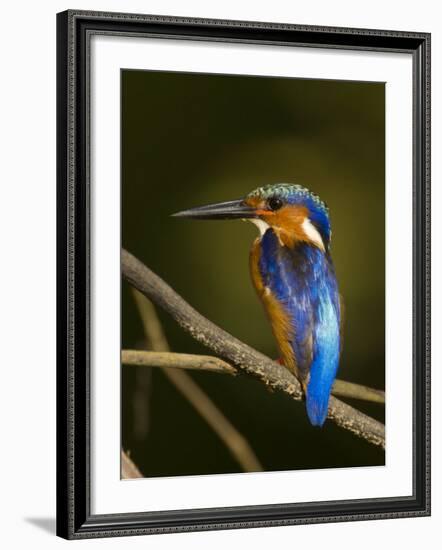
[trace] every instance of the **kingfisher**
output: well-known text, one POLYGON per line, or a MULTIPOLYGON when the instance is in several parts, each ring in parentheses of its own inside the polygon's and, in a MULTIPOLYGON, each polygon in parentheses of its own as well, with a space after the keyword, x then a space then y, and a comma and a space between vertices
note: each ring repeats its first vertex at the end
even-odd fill
POLYGON ((305 398, 307 415, 313 426, 323 426, 328 413, 328 406, 331 390, 338 368, 341 349, 341 303, 337 280, 330 250, 331 226, 328 207, 316 194, 298 184, 281 183, 259 187, 241 199, 202 206, 175 213, 176 217, 196 219, 237 219, 248 220, 257 226, 260 235, 254 240, 250 253, 250 269, 252 281, 268 317, 284 366, 294 374, 301 384, 305 398))

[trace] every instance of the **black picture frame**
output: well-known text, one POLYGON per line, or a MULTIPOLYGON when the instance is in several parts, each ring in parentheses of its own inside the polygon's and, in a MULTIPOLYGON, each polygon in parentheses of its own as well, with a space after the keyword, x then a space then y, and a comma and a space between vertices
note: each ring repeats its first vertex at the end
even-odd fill
POLYGON ((323 27, 237 21, 229 21, 69 10, 57 15, 57 334, 57 535, 68 539, 268 526, 422 516, 430 515, 430 35, 426 33, 323 27), (413 496, 343 501, 148 512, 92 515, 90 509, 90 476, 89 309, 90 305, 89 284, 89 194, 88 156, 89 140, 88 117, 88 63, 90 37, 96 33, 141 36, 166 36, 178 39, 260 43, 264 44, 411 53, 413 58, 413 278, 414 358, 413 449, 413 496))

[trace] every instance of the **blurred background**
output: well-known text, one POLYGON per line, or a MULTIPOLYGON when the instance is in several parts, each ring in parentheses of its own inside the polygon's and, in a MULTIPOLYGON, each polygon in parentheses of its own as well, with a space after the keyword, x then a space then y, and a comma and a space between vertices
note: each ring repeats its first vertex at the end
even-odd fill
MULTIPOLYGON (((329 205, 332 224, 332 254, 345 307, 345 340, 338 378, 383 389, 385 372, 384 204, 384 83, 371 83, 138 71, 122 71, 122 245, 163 278, 203 315, 251 346, 275 359, 278 354, 267 319, 249 279, 248 252, 257 233, 252 224, 232 221, 190 221, 170 218, 172 212, 212 202, 238 198, 266 183, 293 182, 309 187, 329 205)), ((190 376, 248 442, 265 470, 283 470, 384 465, 384 452, 329 422, 321 429, 313 428, 308 422, 304 406, 281 393, 270 393, 262 383, 245 376, 238 377, 191 371, 190 376)), ((145 477, 239 472, 244 471, 224 444, 160 368, 122 366, 122 444, 145 477)), ((145 345, 141 320, 129 286, 122 282, 122 347, 142 349, 145 345)), ((163 311, 157 311, 173 352, 212 354, 183 332, 163 311)), ((383 422, 383 405, 347 401, 358 408, 383 422)))

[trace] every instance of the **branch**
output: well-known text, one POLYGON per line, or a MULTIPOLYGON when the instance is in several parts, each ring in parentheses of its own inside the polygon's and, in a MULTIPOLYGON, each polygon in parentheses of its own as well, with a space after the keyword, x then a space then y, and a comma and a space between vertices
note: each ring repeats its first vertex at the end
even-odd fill
MULTIPOLYGON (((263 467, 246 439, 225 416, 210 398, 186 372, 168 368, 162 368, 163 373, 181 394, 185 397, 223 442, 237 461, 246 472, 252 472, 263 471, 263 467)), ((154 306, 145 296, 135 289, 133 294, 142 320, 145 336, 154 352, 149 352, 167 356, 175 354, 168 353, 169 345, 154 306)))
MULTIPOLYGON (((122 350, 122 363, 126 365, 151 367, 172 368, 191 370, 200 370, 217 373, 228 374, 234 376, 238 374, 238 370, 228 363, 217 357, 211 356, 166 352, 159 352, 135 350, 122 350)), ((331 393, 338 396, 380 403, 385 403, 385 392, 365 386, 340 380, 336 380, 331 393)))
MULTIPOLYGON (((129 283, 171 315, 177 323, 195 339, 221 356, 229 360, 238 368, 259 379, 266 385, 275 389, 283 391, 296 400, 301 400, 303 395, 299 382, 293 374, 286 369, 218 327, 200 314, 159 277, 132 255, 123 248, 121 257, 122 263, 122 274, 129 283)), ((332 420, 337 424, 369 442, 385 448, 385 428, 383 424, 332 396, 329 403, 329 411, 328 418, 332 420)))

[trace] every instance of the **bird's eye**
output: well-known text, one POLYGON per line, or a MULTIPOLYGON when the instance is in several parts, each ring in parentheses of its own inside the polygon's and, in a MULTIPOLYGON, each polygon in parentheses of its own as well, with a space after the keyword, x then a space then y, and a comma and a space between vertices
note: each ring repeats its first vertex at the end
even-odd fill
POLYGON ((280 198, 276 197, 272 197, 268 199, 268 207, 273 211, 275 211, 279 209, 283 206, 283 202, 280 198))

